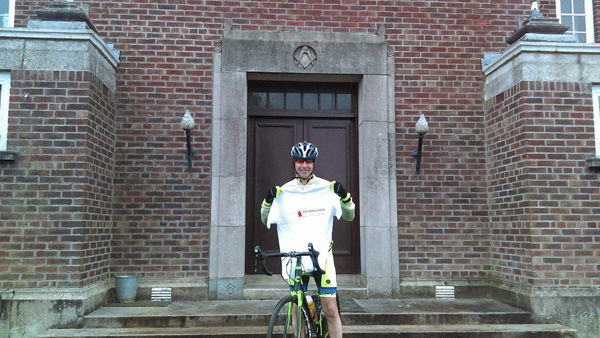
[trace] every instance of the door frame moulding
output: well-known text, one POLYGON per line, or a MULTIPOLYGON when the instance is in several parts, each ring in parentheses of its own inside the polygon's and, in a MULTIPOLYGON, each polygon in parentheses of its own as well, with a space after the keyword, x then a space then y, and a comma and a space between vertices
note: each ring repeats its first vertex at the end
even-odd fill
POLYGON ((358 82, 358 133, 360 222, 361 276, 370 297, 390 297, 398 294, 399 284, 398 242, 395 161, 394 61, 382 34, 299 32, 227 31, 214 54, 213 100, 212 186, 209 279, 209 299, 241 299, 243 295, 245 254, 250 254, 245 246, 245 227, 247 132, 247 79, 338 82, 341 78, 351 82, 358 82), (299 64, 297 56, 303 45, 311 48, 314 63, 299 64))

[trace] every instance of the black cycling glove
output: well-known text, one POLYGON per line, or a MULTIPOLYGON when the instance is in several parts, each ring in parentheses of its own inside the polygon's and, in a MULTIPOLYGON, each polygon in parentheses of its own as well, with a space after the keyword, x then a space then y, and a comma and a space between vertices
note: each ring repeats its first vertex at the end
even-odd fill
POLYGON ((278 196, 280 192, 280 188, 276 186, 270 188, 265 199, 265 202, 270 205, 277 196, 278 196))
POLYGON ((334 180, 332 188, 335 193, 339 196, 342 201, 346 203, 347 202, 351 199, 350 195, 340 182, 336 182, 334 180))

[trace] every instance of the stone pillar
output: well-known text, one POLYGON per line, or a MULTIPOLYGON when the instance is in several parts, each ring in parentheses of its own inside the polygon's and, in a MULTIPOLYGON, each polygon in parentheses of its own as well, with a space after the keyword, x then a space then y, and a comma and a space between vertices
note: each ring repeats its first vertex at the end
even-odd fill
POLYGON ((220 46, 214 60, 213 95, 215 99, 213 105, 212 185, 211 216, 211 237, 209 277, 209 299, 242 299, 245 271, 244 263, 245 243, 245 229, 246 218, 243 200, 246 195, 247 117, 247 85, 246 72, 222 70, 220 46))
POLYGON ((600 275, 598 271, 600 231, 598 227, 598 204, 600 200, 600 170, 585 160, 595 154, 592 84, 600 82, 600 46, 596 44, 578 44, 571 35, 558 35, 567 29, 552 19, 547 19, 540 15, 532 15, 507 41, 513 44, 484 66, 486 123, 491 241, 492 275, 498 298, 532 311, 534 320, 541 322, 557 322, 580 330, 580 337, 598 337, 600 330, 598 320, 600 300, 598 286, 600 275))
POLYGON ((118 53, 103 41, 94 30, 85 10, 71 3, 55 2, 38 12, 42 21, 31 21, 27 28, 0 29, 0 69, 11 71, 11 88, 7 144, 9 151, 17 156, 11 162, 1 161, 0 230, 0 284, 5 311, 0 322, 0 336, 30 337, 50 327, 76 326, 81 322, 83 314, 90 311, 106 300, 110 288, 109 273, 112 220, 112 191, 116 119, 116 85, 115 70, 118 64, 118 53))

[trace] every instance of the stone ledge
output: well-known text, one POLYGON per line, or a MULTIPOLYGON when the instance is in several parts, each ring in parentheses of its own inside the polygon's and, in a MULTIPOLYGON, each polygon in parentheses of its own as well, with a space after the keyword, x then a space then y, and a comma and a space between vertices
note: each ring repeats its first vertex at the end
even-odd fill
POLYGON ((15 151, 7 150, 5 151, 0 151, 0 161, 15 161, 18 155, 19 154, 15 151))
POLYGON ((600 157, 590 157, 586 159, 586 166, 592 168, 596 168, 600 167, 600 157))

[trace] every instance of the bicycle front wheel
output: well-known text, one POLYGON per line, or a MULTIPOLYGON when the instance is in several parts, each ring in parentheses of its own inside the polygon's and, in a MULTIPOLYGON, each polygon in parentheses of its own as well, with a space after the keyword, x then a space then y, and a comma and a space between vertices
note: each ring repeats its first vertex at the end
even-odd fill
POLYGON ((310 330, 308 322, 308 315, 305 309, 301 308, 300 320, 298 320, 297 303, 297 298, 293 296, 288 296, 281 299, 274 309, 270 319, 269 325, 267 333, 267 338, 291 338, 293 337, 310 338, 310 330))

